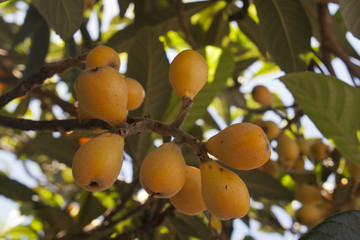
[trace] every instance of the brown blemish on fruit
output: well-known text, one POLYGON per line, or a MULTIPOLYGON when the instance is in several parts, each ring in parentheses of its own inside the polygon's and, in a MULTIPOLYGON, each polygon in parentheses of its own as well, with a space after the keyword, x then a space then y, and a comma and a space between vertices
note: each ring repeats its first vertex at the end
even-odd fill
POLYGON ((99 187, 99 184, 95 181, 91 181, 89 185, 89 186, 94 187, 99 187))

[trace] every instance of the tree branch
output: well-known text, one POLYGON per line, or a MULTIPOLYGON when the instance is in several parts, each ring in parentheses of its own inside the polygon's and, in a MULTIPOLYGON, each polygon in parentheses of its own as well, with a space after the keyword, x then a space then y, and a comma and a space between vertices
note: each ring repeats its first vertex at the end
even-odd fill
POLYGON ((87 55, 85 54, 75 58, 68 58, 58 62, 50 63, 43 67, 36 73, 32 75, 26 80, 20 83, 19 85, 0 97, 0 108, 2 108, 11 101, 16 98, 21 97, 25 95, 30 91, 36 87, 42 84, 46 79, 58 74, 62 73, 66 70, 72 68, 83 68, 83 63, 87 55))
MULTIPOLYGON (((324 65, 330 66, 330 60, 328 52, 329 51, 333 53, 343 61, 347 67, 350 74, 360 78, 360 67, 351 62, 350 58, 338 43, 332 31, 332 19, 326 4, 318 4, 319 18, 321 29, 320 28, 322 39, 322 45, 324 61, 324 65)), ((335 75, 334 71, 331 66, 330 70, 331 74, 335 75)), ((354 85, 357 86, 356 82, 353 80, 354 85)))

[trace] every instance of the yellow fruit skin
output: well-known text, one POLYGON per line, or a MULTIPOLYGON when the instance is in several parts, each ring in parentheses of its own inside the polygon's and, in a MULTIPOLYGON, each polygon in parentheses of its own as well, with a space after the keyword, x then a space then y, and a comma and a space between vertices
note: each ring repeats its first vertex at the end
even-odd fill
POLYGON ((118 134, 105 133, 83 144, 76 153, 73 160, 72 167, 73 176, 76 183, 85 190, 92 191, 102 191, 110 187, 116 180, 120 172, 122 166, 123 158, 124 139, 118 134))
POLYGON ((252 96, 254 100, 264 106, 268 106, 272 105, 273 100, 271 92, 268 89, 268 88, 262 85, 258 85, 254 87, 252 91, 252 96))
POLYGON ((276 150, 279 156, 279 165, 286 168, 292 168, 295 164, 299 156, 300 152, 299 146, 298 145, 296 141, 292 139, 284 133, 282 133, 277 139, 278 144, 275 150, 276 150))
POLYGON ((116 126, 120 124, 126 120, 127 92, 127 85, 122 75, 116 70, 110 67, 97 67, 84 70, 79 76, 77 80, 76 91, 77 97, 82 107, 89 114, 105 121, 111 125, 116 126))
POLYGON ((304 184, 297 188, 294 193, 295 199, 304 204, 318 204, 324 201, 323 200, 320 190, 316 187, 317 186, 306 184, 304 184))
POLYGON ((181 190, 177 194, 170 198, 170 201, 175 208, 181 212, 187 215, 195 215, 205 210, 206 207, 202 198, 201 189, 201 177, 199 169, 192 166, 186 166, 186 176, 185 183, 181 190))
POLYGON ((231 167, 243 170, 253 169, 261 166, 269 160, 271 153, 271 148, 268 140, 263 130, 258 126, 254 124, 245 122, 231 125, 209 139, 206 143, 206 147, 208 152, 231 167))
POLYGON ((127 109, 130 110, 134 110, 141 106, 142 102, 143 103, 145 96, 145 92, 143 87, 139 82, 134 79, 126 77, 124 78, 127 85, 128 93, 127 109))
POLYGON ((171 63, 169 69, 169 80, 171 85, 175 91, 181 98, 185 96, 189 97, 193 99, 206 83, 208 75, 208 67, 206 62, 204 58, 199 54, 196 51, 188 49, 181 52, 177 55, 171 63))
POLYGON ((119 71, 120 67, 120 60, 119 56, 115 50, 109 47, 105 46, 99 46, 94 48, 87 54, 86 61, 85 60, 86 66, 86 68, 102 67, 107 66, 111 67, 118 71, 119 71))
POLYGON ((250 198, 248 190, 245 184, 240 177, 233 172, 222 167, 213 160, 209 160, 205 162, 201 162, 200 166, 201 176, 201 183, 203 199, 208 210, 216 217, 221 220, 225 220, 244 217, 247 214, 250 208, 250 198))
POLYGON ((169 198, 173 196, 179 192, 184 185, 185 181, 186 164, 181 151, 180 147, 176 144, 172 142, 168 142, 157 148, 147 155, 141 165, 139 176, 141 185, 148 194, 153 197, 158 198, 169 198))
POLYGON ((78 103, 77 109, 78 117, 78 118, 81 122, 81 120, 90 119, 96 119, 96 117, 87 112, 81 105, 79 101, 78 103))

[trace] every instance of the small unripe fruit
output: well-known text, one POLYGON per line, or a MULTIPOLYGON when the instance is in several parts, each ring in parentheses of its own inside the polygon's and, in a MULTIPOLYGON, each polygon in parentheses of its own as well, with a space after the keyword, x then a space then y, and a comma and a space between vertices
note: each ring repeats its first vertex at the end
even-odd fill
POLYGON ((254 87, 252 91, 252 96, 254 100, 264 106, 268 106, 272 105, 273 99, 272 94, 268 89, 268 88, 262 85, 258 85, 254 87))
POLYGON ((298 157, 298 158, 292 166, 291 168, 294 170, 299 172, 300 171, 304 171, 305 169, 305 161, 303 157, 301 156, 298 157))
POLYGON ((308 142, 303 138, 298 138, 296 141, 299 147, 300 153, 303 155, 308 155, 310 152, 310 147, 308 142))
POLYGON ((213 160, 210 160, 200 163, 202 195, 207 209, 218 219, 225 220, 244 217, 247 214, 250 208, 250 198, 248 190, 245 184, 240 177, 233 172, 222 167, 213 160))
POLYGON ((186 166, 186 178, 185 183, 181 190, 177 194, 170 198, 170 201, 176 209, 185 214, 190 215, 195 215, 205 210, 206 207, 202 198, 201 187, 201 177, 199 169, 191 166, 186 166))
POLYGON ((259 170, 267 173, 271 175, 272 177, 277 178, 278 178, 279 174, 279 167, 277 163, 277 162, 270 160, 268 161, 263 165, 259 168, 259 170))
POLYGON ((329 157, 330 152, 329 151, 329 146, 324 143, 319 139, 320 140, 317 140, 310 145, 310 153, 312 157, 316 160, 321 160, 326 158, 329 157))
POLYGON ((296 218, 300 223, 305 225, 311 228, 311 227, 315 226, 315 224, 319 223, 325 216, 325 211, 324 211, 317 206, 312 204, 304 204, 302 207, 295 212, 295 216, 296 218))
POLYGON ((295 199, 304 204, 317 204, 323 202, 323 199, 320 191, 316 186, 307 184, 304 184, 297 188, 294 193, 295 199))
POLYGON ((93 48, 88 54, 86 58, 86 68, 102 67, 106 66, 111 67, 118 71, 119 71, 120 67, 120 60, 119 56, 115 50, 109 47, 105 46, 100 46, 93 48))
POLYGON ((268 139, 271 140, 275 139, 280 134, 281 130, 277 124, 275 122, 271 121, 262 121, 262 120, 256 125, 259 125, 264 131, 268 139))
POLYGON ((126 83, 122 75, 116 70, 110 67, 97 67, 87 69, 82 72, 77 79, 76 92, 79 102, 86 112, 95 117, 103 120, 107 122, 111 125, 116 126, 120 124, 126 120, 127 92, 127 88, 126 83))
POLYGON ((292 139, 284 133, 282 133, 277 139, 278 144, 275 150, 276 150, 279 156, 279 165, 286 168, 292 168, 294 165, 299 156, 300 151, 298 145, 295 140, 292 139))
POLYGON ((105 133, 94 138, 82 145, 76 153, 73 160, 72 167, 73 176, 76 183, 85 190, 92 191, 102 191, 110 187, 116 180, 120 172, 123 160, 124 139, 118 134, 105 133))
POLYGON ((134 79, 126 77, 124 78, 127 85, 128 93, 127 109, 130 110, 134 110, 141 106, 142 102, 143 103, 145 96, 145 92, 143 87, 139 82, 134 79))
POLYGON ((186 167, 185 161, 182 155, 181 148, 176 144, 172 142, 168 142, 157 148, 148 154, 144 160, 141 165, 139 176, 141 185, 148 194, 153 197, 158 198, 169 198, 173 196, 179 192, 184 185, 185 181, 185 177, 186 167))
POLYGON ((254 124, 245 122, 231 125, 221 131, 209 139, 206 143, 206 147, 208 152, 229 166, 238 169, 244 170, 253 169, 261 166, 269 160, 271 153, 271 148, 268 140, 263 130, 258 126, 254 124))
POLYGON ((193 99, 206 83, 208 75, 208 67, 205 59, 199 54, 193 50, 189 49, 181 52, 177 55, 171 63, 169 69, 169 80, 171 85, 180 98, 185 96, 189 97, 193 99))

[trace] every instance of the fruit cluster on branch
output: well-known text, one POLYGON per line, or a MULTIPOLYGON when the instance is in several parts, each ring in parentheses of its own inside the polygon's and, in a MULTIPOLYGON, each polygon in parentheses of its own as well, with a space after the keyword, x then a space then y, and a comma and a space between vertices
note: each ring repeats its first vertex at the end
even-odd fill
POLYGON ((86 69, 79 75, 76 85, 76 92, 78 99, 78 118, 80 123, 85 122, 89 119, 100 119, 108 124, 110 130, 103 133, 104 129, 94 129, 99 135, 82 145, 74 156, 72 168, 74 179, 77 184, 88 191, 101 191, 106 189, 114 183, 121 169, 123 159, 124 139, 128 136, 145 132, 153 132, 162 136, 164 143, 149 153, 141 163, 139 177, 141 185, 150 197, 169 199, 176 209, 188 215, 194 215, 207 210, 215 217, 222 220, 244 217, 250 209, 250 196, 246 185, 238 175, 216 162, 211 156, 215 157, 232 168, 246 170, 257 168, 265 164, 270 158, 271 149, 266 135, 260 126, 250 123, 239 123, 231 125, 212 137, 206 142, 202 142, 180 129, 189 112, 195 97, 207 82, 208 68, 205 59, 194 50, 186 50, 179 53, 171 63, 169 69, 169 81, 173 89, 182 100, 182 107, 174 121, 170 124, 165 123, 148 118, 127 118, 127 112, 140 106, 145 96, 144 88, 135 80, 131 78, 131 84, 124 75, 119 74, 120 60, 116 52, 109 47, 99 46, 90 51, 86 59, 86 69), (183 144, 189 145, 199 158, 199 168, 187 165, 181 150, 183 144))

